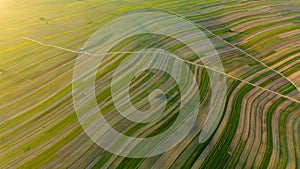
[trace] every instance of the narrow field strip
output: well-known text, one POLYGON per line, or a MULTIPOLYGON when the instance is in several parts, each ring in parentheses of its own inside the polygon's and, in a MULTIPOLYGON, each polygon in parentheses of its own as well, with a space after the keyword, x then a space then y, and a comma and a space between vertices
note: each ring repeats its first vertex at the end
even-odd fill
MULTIPOLYGON (((300 101, 285 95, 279 93, 265 88, 260 86, 236 77, 225 73, 220 71, 213 68, 208 67, 204 65, 199 64, 176 57, 176 59, 183 61, 190 64, 206 68, 207 69, 224 75, 249 85, 260 88, 261 89, 272 93, 280 96, 287 99, 295 102, 300 103, 300 101)), ((42 42, 26 37, 22 37, 23 39, 31 41, 39 44, 43 46, 55 48, 69 52, 75 53, 78 54, 84 54, 94 56, 103 56, 109 54, 120 54, 137 53, 141 53, 139 52, 114 52, 102 54, 92 54, 94 53, 76 51, 71 49, 67 49, 56 45, 52 45, 46 44, 42 42)), ((276 69, 271 71, 275 71, 276 73, 276 69)), ((226 41, 227 43, 231 44, 230 43, 226 41)), ((234 47, 238 49, 240 48, 234 47)), ((287 80, 291 82, 291 81, 287 79, 287 80)), ((223 40, 225 41, 226 40, 222 39, 223 40)), ((252 54, 251 56, 253 57, 252 54)), ((172 56, 171 54, 170 56, 172 56)), ((260 60, 259 62, 261 62, 260 60)), ((283 75, 282 77, 284 77, 283 75)))
MULTIPOLYGON (((272 71, 275 72, 283 77, 296 87, 299 92, 300 92, 300 86, 298 86, 292 81, 280 72, 279 72, 266 64, 260 60, 258 59, 254 56, 250 54, 244 50, 233 44, 227 41, 223 38, 209 30, 202 26, 198 24, 196 25, 210 34, 216 37, 225 43, 229 45, 243 53, 255 60, 266 67, 267 68, 272 71)), ((153 6, 151 6, 155 9, 166 11, 177 16, 178 14, 170 10, 163 9, 161 8, 157 8, 153 6)), ((184 18, 186 17, 180 15, 178 15, 184 18)))

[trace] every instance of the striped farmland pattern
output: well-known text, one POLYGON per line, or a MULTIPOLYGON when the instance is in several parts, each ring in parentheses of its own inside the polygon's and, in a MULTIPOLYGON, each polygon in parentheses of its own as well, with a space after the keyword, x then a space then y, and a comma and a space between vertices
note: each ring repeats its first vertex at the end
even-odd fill
MULTIPOLYGON (((0 52, 0 168, 196 168, 300 168, 300 3, 296 1, 236 1, 230 0, 226 1, 212 0, 207 1, 161 0, 114 0, 110 1, 98 0, 63 0, 59 1, 49 0, 40 1, 36 0, 3 0, 0 4, 0 25, 1 29, 0 52), (194 23, 211 41, 218 53, 224 68, 224 74, 227 82, 227 89, 225 106, 221 113, 221 120, 213 134, 203 143, 199 143, 199 135, 208 115, 213 89, 210 84, 209 71, 216 71, 206 66, 190 48, 175 39, 161 35, 143 34, 130 37, 115 46, 106 54, 98 68, 95 83, 96 99, 102 114, 112 127, 122 134, 133 137, 148 138, 163 132, 171 126, 179 115, 181 92, 171 76, 159 70, 148 70, 139 74, 131 81, 129 91, 131 102, 137 110, 146 111, 151 107, 148 97, 153 90, 158 89, 164 91, 167 101, 164 113, 155 121, 147 123, 135 123, 121 116, 118 111, 111 96, 111 90, 109 85, 118 66, 134 56, 136 50, 159 48, 174 54, 186 62, 187 67, 192 71, 197 83, 200 100, 198 118, 190 132, 180 143, 170 150, 162 154, 146 158, 133 158, 118 156, 103 149, 91 140, 79 123, 74 107, 72 91, 72 81, 76 60, 81 54, 86 41, 100 28, 123 16, 146 11, 169 13, 183 17, 194 23)), ((156 101, 164 98, 160 95, 156 95, 156 101)), ((192 91, 187 100, 194 95, 192 91)), ((131 65, 127 65, 126 69, 130 70, 131 65)), ((93 56, 93 52, 85 55, 93 56)), ((171 68, 173 64, 166 64, 171 68)), ((212 63, 216 61, 207 59, 212 63)))

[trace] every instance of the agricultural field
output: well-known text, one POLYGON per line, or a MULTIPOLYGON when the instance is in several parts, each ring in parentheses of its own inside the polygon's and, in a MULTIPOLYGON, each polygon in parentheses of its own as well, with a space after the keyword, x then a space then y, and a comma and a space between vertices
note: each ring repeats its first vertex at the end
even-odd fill
POLYGON ((23 168, 161 168, 208 168, 262 168, 295 169, 300 168, 300 1, 296 0, 241 0, 188 0, 0 0, 0 163, 0 169, 23 168), (119 135, 104 134, 112 131, 104 125, 103 120, 119 135), (184 136, 179 141, 173 138, 184 136), (161 138, 152 142, 151 138, 161 138), (167 144, 175 140, 176 144, 167 144), (160 137, 163 133, 169 134, 160 137))

